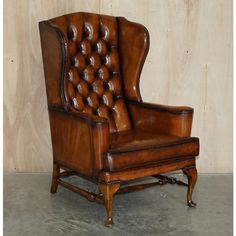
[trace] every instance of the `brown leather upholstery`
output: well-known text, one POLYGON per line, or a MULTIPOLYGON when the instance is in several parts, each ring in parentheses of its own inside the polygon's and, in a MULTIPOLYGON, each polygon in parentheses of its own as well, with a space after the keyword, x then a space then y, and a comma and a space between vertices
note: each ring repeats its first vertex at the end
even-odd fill
POLYGON ((139 101, 143 101, 140 94, 139 83, 141 71, 147 54, 149 49, 149 34, 147 29, 142 25, 137 23, 131 22, 122 17, 118 17, 119 33, 119 42, 120 56, 122 63, 122 74, 123 78, 124 88, 125 95, 128 100, 139 101))
POLYGON ((96 14, 80 13, 78 14, 72 14, 50 20, 50 23, 59 29, 64 35, 64 39, 67 46, 66 55, 66 71, 64 81, 64 95, 66 102, 66 106, 76 112, 77 111, 100 116, 108 119, 111 132, 127 130, 131 128, 130 121, 122 92, 122 86, 118 46, 118 24, 115 17, 94 15, 96 14))
POLYGON ((146 165, 150 165, 153 163, 160 163, 164 161, 168 161, 175 160, 181 157, 181 159, 188 158, 191 156, 197 156, 199 153, 199 142, 198 138, 181 138, 176 136, 168 135, 157 135, 156 132, 139 130, 124 131, 117 133, 111 134, 111 143, 110 148, 106 157, 106 163, 105 165, 108 171, 113 171, 126 169, 138 167, 146 165))
MULTIPOLYGON (((112 197, 123 181, 180 169, 188 176, 189 185, 187 197, 188 205, 193 206, 194 204, 191 199, 193 189, 197 176, 195 165, 195 158, 199 153, 199 139, 190 137, 193 117, 193 109, 189 107, 176 107, 145 103, 142 100, 139 89, 139 81, 141 72, 149 47, 149 34, 146 28, 142 25, 129 21, 122 17, 116 17, 87 13, 73 13, 39 23, 47 95, 53 151, 53 158, 54 164, 51 193, 55 193, 59 184, 72 190, 79 192, 84 196, 88 196, 89 200, 103 201, 106 207, 108 215, 107 225, 112 225, 111 215, 112 197), (78 188, 72 187, 60 180, 60 168, 64 168, 99 184, 99 188, 103 195, 103 200, 98 197, 78 188)), ((63 177, 67 176, 69 172, 64 172, 63 177)))

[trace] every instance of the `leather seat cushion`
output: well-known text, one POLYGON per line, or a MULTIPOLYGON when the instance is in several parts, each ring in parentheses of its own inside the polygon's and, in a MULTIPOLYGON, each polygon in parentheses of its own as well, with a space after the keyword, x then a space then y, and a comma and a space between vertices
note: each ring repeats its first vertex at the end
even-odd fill
POLYGON ((162 134, 159 134, 152 132, 140 130, 129 130, 110 134, 110 148, 105 159, 105 165, 107 170, 112 171, 119 171, 123 169, 133 168, 145 165, 146 164, 167 162, 173 160, 195 156, 199 155, 199 139, 194 137, 186 138, 180 138, 180 137, 162 134))

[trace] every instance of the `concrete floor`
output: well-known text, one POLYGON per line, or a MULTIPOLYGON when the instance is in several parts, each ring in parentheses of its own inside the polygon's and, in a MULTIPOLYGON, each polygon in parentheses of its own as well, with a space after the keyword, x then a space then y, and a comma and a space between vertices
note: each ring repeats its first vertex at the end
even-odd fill
MULTIPOLYGON (((185 203, 186 187, 168 185, 155 187, 127 194, 116 195, 114 206, 114 226, 111 228, 104 227, 105 209, 103 205, 89 202, 84 198, 59 186, 58 193, 52 196, 49 192, 51 175, 47 174, 13 174, 4 176, 4 236, 15 236, 22 235, 26 236, 83 235, 146 235, 200 236, 224 236, 233 235, 233 225, 232 221, 233 215, 233 189, 232 185, 233 181, 232 175, 200 175, 195 190, 193 199, 198 203, 197 208, 193 209, 188 208, 185 203)), ((78 180, 72 177, 71 181, 76 182, 83 186, 87 186, 85 181, 78 180)), ((94 191, 96 187, 89 183, 88 189, 94 191)), ((182 174, 177 177, 183 179, 182 174)))

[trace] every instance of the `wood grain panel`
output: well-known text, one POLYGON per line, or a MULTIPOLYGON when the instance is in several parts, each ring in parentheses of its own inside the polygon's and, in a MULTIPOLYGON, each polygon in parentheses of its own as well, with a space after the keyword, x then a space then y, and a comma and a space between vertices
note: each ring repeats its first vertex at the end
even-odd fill
POLYGON ((126 17, 130 20, 142 23, 149 29, 151 40, 150 50, 141 77, 141 93, 145 101, 176 105, 189 105, 195 107, 195 115, 192 135, 201 137, 201 151, 198 163, 199 172, 232 172, 232 46, 232 0, 129 0, 49 0, 5 0, 4 5, 4 171, 27 171, 32 172, 51 171, 52 165, 52 155, 46 99, 38 26, 38 21, 73 12, 84 11, 126 17))

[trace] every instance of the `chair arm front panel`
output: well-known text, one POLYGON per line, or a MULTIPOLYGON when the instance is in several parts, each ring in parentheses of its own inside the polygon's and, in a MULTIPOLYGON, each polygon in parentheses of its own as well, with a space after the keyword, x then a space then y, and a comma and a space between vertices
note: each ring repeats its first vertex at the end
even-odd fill
POLYGON ((71 169, 76 171, 81 174, 90 177, 94 177, 103 167, 103 161, 102 159, 104 151, 105 153, 108 149, 109 143, 109 126, 107 120, 103 118, 95 116, 70 112, 65 111, 65 110, 53 107, 49 107, 49 112, 51 132, 53 151, 53 155, 54 161, 58 162, 63 166, 71 169))
POLYGON ((129 109, 134 128, 154 131, 160 134, 167 134, 174 135, 180 137, 190 137, 191 133, 192 122, 193 116, 193 109, 189 107, 179 107, 159 105, 146 103, 136 102, 128 102, 129 109))

